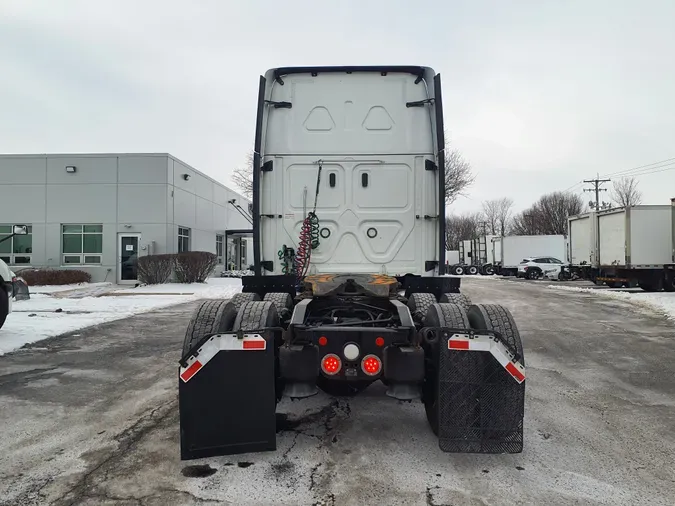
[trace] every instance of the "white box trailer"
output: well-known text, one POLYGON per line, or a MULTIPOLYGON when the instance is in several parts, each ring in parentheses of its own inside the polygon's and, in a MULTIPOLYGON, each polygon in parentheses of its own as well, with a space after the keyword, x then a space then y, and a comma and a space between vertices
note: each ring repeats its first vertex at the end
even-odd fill
POLYGON ((473 247, 472 240, 464 240, 460 242, 459 247, 460 263, 464 265, 469 265, 472 263, 473 247))
POLYGON ((450 266, 455 265, 460 263, 460 259, 459 250, 446 250, 446 264, 450 266))
POLYGON ((598 262, 597 255, 598 237, 597 224, 598 224, 596 211, 568 217, 568 262, 573 266, 598 267, 598 262))
POLYGON ((497 264, 495 270, 498 274, 509 275, 517 275, 518 266, 525 258, 532 257, 552 257, 561 261, 566 258, 565 247, 565 235, 530 235, 528 236, 510 236, 504 237, 498 242, 501 247, 501 262, 497 264))
POLYGON ((491 263, 495 266, 501 265, 502 259, 502 241, 503 237, 499 236, 492 238, 491 257, 491 263))

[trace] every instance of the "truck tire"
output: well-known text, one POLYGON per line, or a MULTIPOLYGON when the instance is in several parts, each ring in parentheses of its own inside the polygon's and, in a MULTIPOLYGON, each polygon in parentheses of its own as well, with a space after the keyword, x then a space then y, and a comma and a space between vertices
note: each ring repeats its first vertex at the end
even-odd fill
POLYGON ((467 295, 459 293, 446 293, 441 296, 440 303, 446 303, 455 304, 461 307, 467 312, 472 303, 471 299, 467 295))
MULTIPOLYGON (((425 345, 425 377, 422 388, 422 397, 428 422, 434 434, 438 435, 439 411, 439 381, 440 349, 438 342, 425 345)), ((424 327, 470 328, 468 318, 464 309, 458 305, 447 303, 439 303, 431 306, 424 320, 424 327)))
POLYGON ((429 309, 432 305, 437 303, 436 297, 430 293, 413 293, 408 300, 408 307, 413 318, 419 321, 423 321, 429 309))
POLYGON ((279 315, 283 315, 289 313, 293 306, 293 299, 289 293, 281 293, 271 292, 264 295, 263 301, 267 301, 272 302, 275 306, 279 315))
POLYGON ((520 356, 520 360, 523 366, 525 365, 522 344, 518 329, 512 316, 509 310, 500 305, 484 304, 479 305, 472 305, 467 312, 468 318, 472 329, 479 330, 485 329, 499 332, 513 350, 514 348, 520 356))
POLYGON ((234 321, 233 330, 240 330, 244 331, 257 330, 261 330, 267 328, 279 326, 279 319, 276 307, 271 301, 251 301, 243 304, 239 310, 234 321))
POLYGON ((650 292, 657 292, 662 290, 663 284, 663 280, 651 280, 649 281, 638 281, 638 285, 643 291, 650 292))
POLYGON ((464 269, 461 265, 457 265, 452 267, 452 274, 457 275, 463 275, 464 273, 464 269))
POLYGON ((195 311, 188 325, 183 345, 183 357, 190 351, 191 347, 207 334, 231 331, 237 314, 237 312, 233 305, 225 300, 209 300, 203 302, 195 311))
POLYGON ((466 268, 466 273, 469 275, 476 275, 478 272, 478 267, 474 266, 476 265, 471 265, 466 268))
POLYGON ((234 295, 230 301, 231 304, 233 304, 234 308, 238 311, 244 303, 254 301, 260 301, 259 295, 255 293, 239 293, 234 295))
MULTIPOLYGON (((9 312, 9 298, 8 294, 4 289, 4 287, 0 287, 0 329, 4 324, 9 312)), ((2 282, 1 279, 0 277, 0 282, 2 282)))
POLYGON ((675 274, 674 272, 670 270, 666 272, 665 278, 663 284, 664 291, 669 292, 675 292, 675 274))
POLYGON ((484 265, 481 271, 481 274, 484 275, 489 276, 494 275, 495 271, 494 267, 490 264, 486 264, 488 265, 484 265))

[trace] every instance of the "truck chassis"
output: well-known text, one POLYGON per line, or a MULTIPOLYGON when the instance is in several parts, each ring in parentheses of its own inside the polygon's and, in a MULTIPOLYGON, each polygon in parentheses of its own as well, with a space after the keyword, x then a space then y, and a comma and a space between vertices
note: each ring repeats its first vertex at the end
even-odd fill
POLYGON ((459 278, 352 274, 306 276, 298 287, 295 276, 252 276, 243 278, 243 292, 229 301, 206 301, 196 310, 186 333, 179 369, 179 390, 181 459, 276 450, 276 405, 283 396, 306 399, 322 390, 333 396, 354 396, 377 380, 387 385, 387 396, 403 401, 421 400, 431 429, 438 438, 442 452, 517 453, 523 450, 523 426, 525 382, 523 349, 517 327, 508 309, 497 305, 474 305, 460 290, 459 278))

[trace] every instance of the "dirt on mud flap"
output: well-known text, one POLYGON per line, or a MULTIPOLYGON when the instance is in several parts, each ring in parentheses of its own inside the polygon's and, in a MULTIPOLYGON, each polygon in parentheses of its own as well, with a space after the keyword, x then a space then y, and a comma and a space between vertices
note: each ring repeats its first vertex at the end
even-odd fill
POLYGON ((459 329, 425 329, 435 334, 440 346, 438 385, 438 427, 439 447, 446 452, 477 453, 520 453, 523 449, 523 428, 525 389, 525 377, 522 352, 509 345, 499 332, 488 330, 468 331, 459 329))
POLYGON ((263 331, 239 332, 207 335, 193 346, 181 360, 179 374, 180 433, 182 461, 212 456, 276 450, 276 430, 275 409, 276 405, 275 376, 274 331, 263 331))

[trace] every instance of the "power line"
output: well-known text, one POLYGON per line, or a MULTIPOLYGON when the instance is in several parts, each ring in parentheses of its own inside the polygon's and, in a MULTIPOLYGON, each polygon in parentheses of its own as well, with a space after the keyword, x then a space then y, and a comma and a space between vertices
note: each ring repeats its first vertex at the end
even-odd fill
POLYGON ((669 159, 663 160, 640 166, 622 170, 616 172, 603 175, 602 177, 610 177, 621 174, 637 171, 648 168, 659 168, 654 166, 662 164, 669 162, 671 162, 666 165, 668 165, 674 162, 675 158, 671 158, 669 159))

